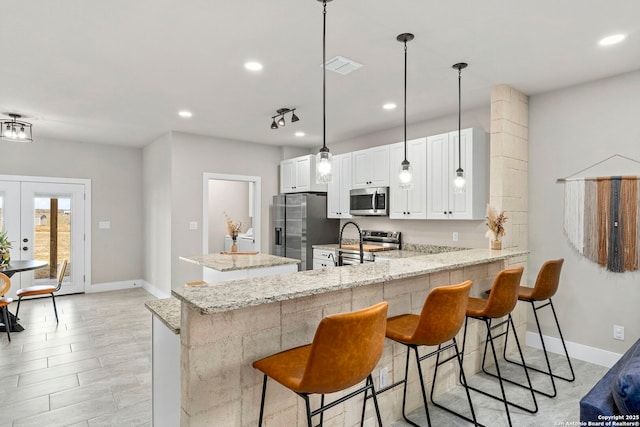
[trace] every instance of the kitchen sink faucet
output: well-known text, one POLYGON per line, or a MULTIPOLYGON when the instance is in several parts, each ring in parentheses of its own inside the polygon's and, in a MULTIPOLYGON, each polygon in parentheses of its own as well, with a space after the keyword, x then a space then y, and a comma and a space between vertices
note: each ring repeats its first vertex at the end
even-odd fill
POLYGON ((356 222, 351 221, 347 221, 340 229, 339 237, 338 260, 338 265, 341 266, 343 265, 343 260, 341 248, 342 248, 342 237, 344 229, 347 225, 352 224, 357 228, 359 237, 359 245, 360 263, 363 265, 364 261, 363 238, 361 230, 359 226, 356 222))

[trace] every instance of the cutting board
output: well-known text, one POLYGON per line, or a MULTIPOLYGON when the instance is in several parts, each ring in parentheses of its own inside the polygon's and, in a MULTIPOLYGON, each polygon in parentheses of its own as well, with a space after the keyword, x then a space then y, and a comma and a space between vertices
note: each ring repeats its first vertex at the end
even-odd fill
MULTIPOLYGON (((368 252, 375 252, 387 250, 388 249, 380 246, 374 245, 363 244, 363 251, 368 252)), ((348 245, 342 245, 342 249, 352 250, 359 251, 359 244, 352 244, 348 245)))

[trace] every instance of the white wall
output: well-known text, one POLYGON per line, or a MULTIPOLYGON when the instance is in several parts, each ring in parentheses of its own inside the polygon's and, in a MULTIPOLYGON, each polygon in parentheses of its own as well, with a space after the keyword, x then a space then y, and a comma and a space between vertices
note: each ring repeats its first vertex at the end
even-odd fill
POLYGON ((271 219, 269 207, 272 202, 272 196, 278 193, 278 168, 281 157, 281 152, 279 147, 173 132, 171 143, 172 162, 171 241, 171 272, 172 286, 177 287, 188 281, 200 280, 202 276, 201 269, 192 264, 179 260, 179 256, 199 255, 202 251, 202 233, 203 173, 211 173, 256 176, 262 177, 261 207, 261 252, 267 253, 271 250, 269 236, 271 219), (199 230, 189 230, 190 221, 198 221, 199 230))
POLYGON ((36 136, 34 142, 22 144, 5 142, 0 142, 0 174, 90 179, 92 184, 92 236, 91 255, 92 285, 98 284, 140 279, 143 275, 142 188, 142 149, 110 145, 75 142, 40 138, 36 136), (98 229, 98 221, 111 221, 111 229, 98 229))
POLYGON ((172 169, 171 148, 171 133, 168 133, 145 147, 143 151, 144 222, 144 280, 155 289, 149 289, 158 296, 169 296, 171 288, 171 197, 172 169))
MULTIPOLYGON (((640 108, 640 71, 531 97, 530 101, 529 194, 529 265, 532 272, 536 271, 546 259, 565 258, 560 287, 554 301, 565 339, 577 343, 619 353, 623 352, 640 337, 640 312, 637 305, 640 300, 640 272, 611 273, 581 256, 571 248, 563 232, 563 203, 564 185, 556 183, 556 179, 565 177, 590 166, 614 154, 618 154, 640 160, 640 126, 638 121, 640 108), (626 342, 617 341, 612 338, 612 324, 625 326, 626 342)), ((627 162, 609 162, 596 169, 576 176, 589 176, 627 174, 640 175, 640 165, 627 162)), ((544 314, 545 325, 549 326, 549 318, 544 314)), ((548 335, 558 336, 549 329, 548 335)), ((529 321, 529 329, 536 325, 529 321)))

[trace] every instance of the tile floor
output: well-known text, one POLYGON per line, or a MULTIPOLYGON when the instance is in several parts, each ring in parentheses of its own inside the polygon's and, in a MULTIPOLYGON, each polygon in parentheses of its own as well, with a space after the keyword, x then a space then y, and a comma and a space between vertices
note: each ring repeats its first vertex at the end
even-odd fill
MULTIPOLYGON (((8 343, 6 334, 0 334, 0 427, 36 426, 40 427, 69 426, 77 427, 112 426, 151 426, 151 314, 142 304, 153 297, 142 289, 57 297, 60 323, 56 325, 50 298, 23 302, 20 315, 25 331, 12 334, 12 342, 8 343)), ((556 381, 559 397, 552 399, 537 394, 539 414, 532 415, 518 409, 511 409, 513 425, 519 427, 559 426, 564 422, 577 421, 579 414, 578 400, 606 373, 606 368, 575 360, 576 382, 556 381)), ((507 425, 503 404, 472 392, 472 396, 479 422, 490 427, 507 425)), ((466 426, 470 424, 430 405, 432 426, 466 426)), ((458 386, 441 397, 442 404, 468 410, 463 390, 458 386)), ((492 392, 499 393, 495 380, 476 374, 469 379, 470 384, 489 388, 492 392)), ((519 402, 526 402, 527 395, 519 388, 508 386, 507 393, 519 402)), ((527 349, 528 359, 540 367, 543 362, 541 351, 527 349)), ((420 409, 408 416, 421 426, 427 426, 424 410, 420 409)), ((534 386, 547 391, 550 386, 540 374, 532 374, 534 386)), ((514 378, 524 378, 520 368, 514 367, 507 373, 514 378)), ((409 424, 398 420, 390 427, 403 427, 409 424)), ((553 363, 562 364, 560 357, 552 355, 553 363)), ((15 313, 15 304, 10 310, 15 313)))

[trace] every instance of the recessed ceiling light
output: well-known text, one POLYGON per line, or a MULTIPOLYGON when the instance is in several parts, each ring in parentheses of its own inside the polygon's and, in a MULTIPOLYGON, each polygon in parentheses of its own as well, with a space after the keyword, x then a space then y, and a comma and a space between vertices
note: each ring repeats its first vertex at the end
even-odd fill
POLYGON ((624 34, 615 34, 603 38, 597 43, 601 46, 608 46, 620 43, 626 39, 626 35, 624 34))
POLYGON ((193 116, 192 112, 185 110, 183 110, 178 112, 179 116, 185 118, 189 118, 193 116))
POLYGON ((251 61, 245 63, 244 66, 247 70, 254 71, 259 71, 263 69, 263 65, 262 64, 258 62, 251 61))
POLYGON ((305 136, 305 133, 301 131, 297 131, 299 132, 295 132, 295 136, 297 137, 301 137, 305 136))
POLYGON ((395 103, 387 103, 383 105, 383 109, 388 110, 392 110, 398 107, 397 106, 395 103))

